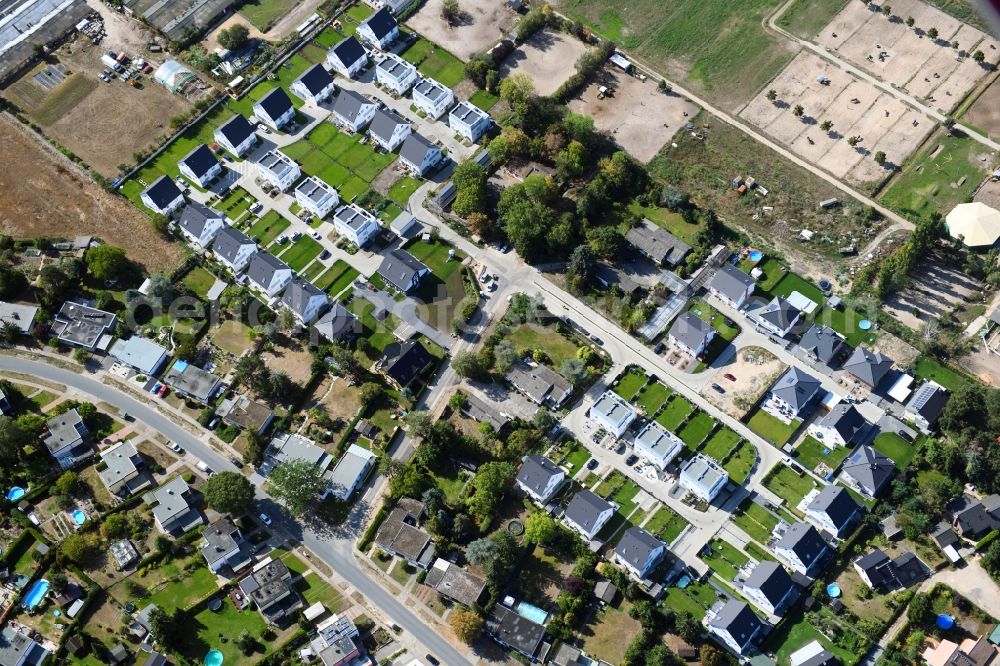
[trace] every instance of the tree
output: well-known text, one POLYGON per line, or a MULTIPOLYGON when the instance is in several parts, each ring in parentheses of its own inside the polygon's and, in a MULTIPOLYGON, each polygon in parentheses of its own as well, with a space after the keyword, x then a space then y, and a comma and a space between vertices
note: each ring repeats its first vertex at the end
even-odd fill
POLYGON ((238 515, 248 510, 253 503, 255 491, 254 487, 249 480, 239 473, 230 471, 225 471, 217 474, 208 480, 202 489, 207 505, 218 512, 238 515))
POLYGON ((453 173, 453 182, 456 188, 456 196, 453 206, 454 212, 464 218, 475 213, 485 213, 488 206, 487 180, 488 174, 482 166, 470 160, 457 166, 453 173))
POLYGON ((526 103, 529 98, 533 96, 535 92, 534 83, 530 76, 524 73, 517 73, 504 78, 501 82, 499 88, 499 96, 510 104, 512 108, 526 103))
POLYGON ((686 193, 673 186, 667 185, 662 190, 660 196, 660 201, 661 205, 674 212, 678 212, 691 206, 690 196, 686 193))
POLYGON ((555 522, 549 515, 542 511, 536 511, 527 517, 524 522, 524 526, 525 530, 524 535, 526 540, 539 545, 545 545, 549 543, 554 539, 558 532, 558 528, 555 522))
POLYGON ((699 659, 703 666, 726 666, 729 662, 724 653, 717 648, 708 644, 704 644, 699 651, 699 659))
POLYGON ((913 16, 908 16, 906 19, 905 23, 908 27, 912 28, 915 24, 915 20, 913 16))
POLYGON ((21 329, 16 322, 8 320, 0 322, 0 343, 7 344, 13 344, 17 341, 21 334, 21 329))
POLYGON ((574 113, 567 113, 562 122, 562 125, 570 139, 586 143, 594 138, 594 122, 592 116, 574 113))
POLYGON ((243 630, 235 641, 238 648, 245 656, 249 656, 258 648, 259 644, 258 640, 252 636, 250 634, 247 630, 243 630))
POLYGON ((177 607, 170 615, 156 605, 148 614, 150 630, 154 637, 167 648, 176 649, 186 636, 188 623, 184 611, 177 607))
POLYGON ((881 12, 884 16, 889 17, 892 15, 892 10, 891 5, 883 4, 881 7, 881 12))
POLYGON ((795 117, 800 118, 804 117, 804 107, 800 104, 796 104, 792 112, 795 117))
POLYGON ((985 59, 985 55, 982 50, 978 50, 973 53, 973 60, 978 63, 982 63, 985 59))
POLYGON ((481 635, 484 624, 483 618, 478 614, 472 611, 462 608, 458 608, 449 615, 449 624, 459 639, 465 643, 470 645, 474 643, 481 635))
POLYGON ((281 331, 288 332, 292 331, 296 326, 298 322, 293 312, 288 307, 283 307, 279 310, 276 324, 281 331))
POLYGON ((441 12, 441 17, 450 24, 453 24, 457 22, 460 16, 460 9, 457 0, 444 0, 441 12))
POLYGON ((323 472, 318 466, 307 460, 300 459, 284 462, 275 467, 268 478, 268 485, 270 493, 276 500, 283 501, 291 514, 296 517, 303 517, 310 511, 316 498, 326 487, 326 482, 323 477, 323 472))
POLYGON ((14 299, 23 291, 28 287, 28 281, 24 274, 20 271, 10 266, 4 264, 0 264, 0 298, 5 299, 14 299))
POLYGON ((951 43, 951 47, 956 50, 959 48, 960 44, 957 40, 953 40, 951 43))
POLYGON ((824 120, 820 125, 821 130, 825 132, 829 132, 833 126, 833 122, 829 120, 824 120))
POLYGON ((87 535, 79 534, 72 534, 62 541, 59 547, 60 554, 72 563, 82 566, 87 564, 97 555, 98 551, 97 545, 93 538, 87 535))
POLYGON ((431 432, 434 422, 428 411, 422 411, 414 410, 407 414, 405 418, 405 422, 407 426, 407 431, 410 435, 419 439, 425 439, 431 432))
POLYGON ((110 540, 120 539, 128 536, 131 530, 127 515, 123 512, 119 512, 107 516, 101 525, 101 532, 104 537, 110 540))
POLYGON ((555 226, 556 218, 550 205, 555 203, 557 192, 553 179, 538 175, 531 175, 523 182, 505 189, 501 194, 497 209, 501 219, 505 222, 507 235, 517 252, 530 264, 548 253, 549 247, 546 238, 549 231, 555 226))
POLYGON ((505 338, 498 342, 494 349, 494 366, 499 373, 504 373, 518 360, 519 356, 516 346, 509 339, 505 338))
POLYGON ((583 360, 576 358, 569 358, 564 360, 560 366, 560 373, 574 386, 578 386, 584 383, 589 377, 589 371, 586 364, 583 360))
POLYGON ((467 545, 465 554, 468 561, 475 566, 483 568, 493 561, 497 557, 499 550, 499 546, 494 540, 484 537, 471 542, 467 545))
POLYGON ((539 407, 532 416, 531 424, 541 432, 546 433, 556 426, 558 422, 549 410, 544 407, 539 407))
POLYGON ((493 517, 500 503, 514 476, 515 468, 511 463, 501 462, 489 462, 481 465, 471 483, 474 491, 468 502, 470 513, 482 523, 489 522, 493 517))
POLYGON ((983 553, 981 557, 981 564, 986 571, 995 579, 1000 580, 1000 540, 995 539, 983 553))
POLYGON ((927 30, 927 34, 932 40, 936 40, 938 36, 939 33, 936 27, 932 27, 927 30))
POLYGON ((220 31, 218 38, 218 42, 223 48, 231 50, 236 50, 245 46, 249 38, 249 30, 245 25, 237 23, 227 29, 220 31))
POLYGON ((579 141, 573 140, 568 145, 568 146, 557 155, 555 161, 558 174, 564 179, 576 178, 582 175, 586 169, 590 155, 589 151, 585 145, 579 141))
POLYGON ((766 95, 767 100, 772 102, 776 101, 777 97, 777 92, 773 89, 769 89, 766 95))
POLYGON ((32 428, 24 415, 16 419, 0 415, 0 459, 9 462, 16 461, 26 447, 37 441, 37 433, 41 427, 32 428))
POLYGON ((367 408, 377 403, 384 396, 384 390, 379 384, 372 382, 365 382, 360 388, 358 398, 363 408, 367 408))
POLYGON ((875 152, 873 158, 876 163, 880 165, 884 165, 887 157, 885 152, 880 150, 880 151, 875 152))
POLYGON ((613 226, 603 226, 592 230, 587 233, 587 239, 590 246, 597 255, 602 258, 608 260, 615 260, 625 247, 625 240, 621 233, 613 226))
POLYGON ((848 138, 847 143, 852 147, 856 146, 861 140, 861 137, 860 137, 856 135, 848 138))
POLYGON ((102 245, 88 250, 86 254, 85 259, 89 273, 96 279, 103 281, 107 281, 119 278, 130 268, 130 263, 124 250, 110 245, 102 245))
POLYGON ((460 390, 451 395, 448 401, 448 405, 454 412, 459 412, 466 408, 469 401, 468 396, 460 390))
POLYGON ((366 375, 364 367, 358 359, 351 351, 340 345, 333 345, 330 349, 328 354, 338 371, 358 382, 364 379, 366 375))
POLYGON ((907 618, 916 624, 922 624, 929 616, 932 611, 933 601, 929 593, 916 593, 913 597, 907 609, 907 618))
POLYGON ((489 370, 489 362, 484 354, 470 351, 457 352, 452 361, 452 367, 457 374, 465 378, 476 379, 484 379, 488 376, 489 370))
POLYGON ((574 249, 570 256, 566 271, 567 279, 572 291, 576 293, 582 293, 589 284, 597 265, 597 260, 594 251, 588 245, 581 245, 574 249))
POLYGON ((68 470, 61 475, 55 482, 55 487, 58 494, 70 496, 75 495, 79 482, 79 477, 75 472, 68 470))

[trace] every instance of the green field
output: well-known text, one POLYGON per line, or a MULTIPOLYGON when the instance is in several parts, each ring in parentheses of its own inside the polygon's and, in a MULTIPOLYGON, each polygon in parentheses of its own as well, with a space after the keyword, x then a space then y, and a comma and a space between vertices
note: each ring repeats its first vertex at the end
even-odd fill
POLYGON ((421 183, 417 180, 409 176, 404 176, 391 187, 388 193, 388 197, 402 208, 406 208, 408 204, 410 196, 417 190, 421 183))
POLYGON ((274 24, 297 4, 296 0, 251 0, 240 7, 239 12, 254 26, 262 32, 267 32, 274 24))
POLYGON ((822 619, 836 627, 841 637, 836 644, 810 623, 801 609, 796 609, 768 638, 764 648, 775 653, 777 664, 788 664, 790 655, 807 644, 815 640, 847 666, 853 666, 862 656, 839 646, 849 635, 860 641, 860 637, 833 617, 827 608, 822 611, 822 619))
POLYGON ((149 597, 148 602, 154 604, 169 613, 176 608, 187 609, 218 589, 214 574, 206 567, 201 566, 196 568, 187 576, 180 581, 169 583, 162 588, 156 591, 149 597))
POLYGON ((730 455, 725 461, 723 466, 732 481, 741 484, 745 481, 757 459, 757 455, 756 450, 752 444, 744 440, 740 444, 730 455))
POLYGON ((734 515, 732 520, 738 527, 758 542, 764 544, 769 540, 772 532, 779 522, 778 518, 761 506, 747 499, 744 504, 734 515))
POLYGON ((795 35, 810 40, 816 37, 835 15, 840 12, 849 0, 796 0, 778 19, 777 24, 781 27, 795 35))
POLYGON ((681 423, 690 415, 694 408, 690 402, 685 398, 675 393, 668 402, 666 408, 655 418, 656 422, 672 432, 675 432, 681 423))
POLYGON ((358 271, 342 260, 338 260, 314 281, 314 286, 327 292, 330 296, 334 297, 348 287, 354 279, 360 275, 358 271))
POLYGON ((809 435, 795 449, 795 458, 800 465, 809 470, 813 470, 822 462, 835 471, 851 451, 850 447, 838 446, 828 447, 809 435), (829 450, 825 454, 824 450, 829 450))
POLYGON ((442 240, 433 240, 429 241, 417 240, 404 248, 424 264, 443 282, 447 281, 453 272, 458 269, 464 259, 464 255, 456 250, 453 256, 448 255, 455 248, 442 240))
POLYGON ((571 449, 559 463, 569 468, 568 476, 571 478, 575 476, 577 472, 581 469, 590 458, 590 452, 578 443, 575 443, 571 449))
POLYGON ((208 291, 213 285, 215 281, 215 276, 205 269, 198 265, 184 276, 182 283, 195 294, 204 298, 208 291))
POLYGON ((774 467, 764 479, 764 486, 776 495, 786 500, 787 508, 794 508, 817 484, 812 477, 804 473, 800 475, 786 465, 780 464, 774 467))
POLYGON ((668 587, 665 598, 665 605, 676 611, 687 611, 698 620, 702 619, 717 599, 717 595, 714 588, 710 584, 693 582, 683 589, 674 586, 668 587))
POLYGON ((716 425, 716 421, 709 415, 705 412, 699 410, 696 414, 691 417, 676 433, 679 438, 686 444, 689 449, 694 450, 700 446, 712 431, 716 425))
MULTIPOLYGON (((241 611, 236 609, 228 598, 224 598, 222 608, 216 612, 205 609, 193 616, 185 625, 179 651, 194 662, 201 663, 206 653, 213 648, 221 651, 226 663, 239 663, 246 658, 238 648, 235 640, 220 641, 219 636, 237 637, 245 631, 258 638, 268 626, 260 614, 252 607, 241 611)), ((271 650, 276 647, 265 643, 265 649, 271 650)))
POLYGON ((567 359, 576 357, 578 347, 551 327, 547 327, 532 323, 525 323, 510 331, 506 337, 515 347, 520 352, 529 352, 535 349, 542 349, 557 367, 567 359))
POLYGON ((701 451, 705 455, 709 456, 719 461, 724 460, 729 453, 735 449, 741 438, 736 432, 728 428, 724 427, 716 431, 707 441, 701 451))
POLYGON ((309 236, 304 235, 296 241, 288 246, 278 257, 296 272, 300 271, 316 258, 322 251, 322 245, 314 239, 309 236))
POLYGON ((662 504, 643 527, 648 532, 659 538, 668 544, 673 542, 687 526, 688 522, 672 510, 662 504))
POLYGON ((875 439, 873 443, 873 448, 892 460, 900 470, 905 469, 909 462, 912 458, 916 451, 916 447, 895 433, 891 432, 882 432, 875 439))
POLYGON ((433 79, 447 87, 454 87, 464 79, 464 65, 459 59, 442 48, 419 36, 401 55, 406 60, 415 65, 420 73, 433 79))
POLYGON ((706 551, 701 555, 701 559, 726 581, 733 581, 738 574, 740 568, 749 561, 749 557, 744 553, 729 543, 719 538, 714 538, 706 547, 706 551))
POLYGON ((796 430, 801 422, 794 419, 790 424, 786 424, 782 421, 761 409, 758 409, 749 420, 747 424, 751 430, 774 445, 779 447, 786 443, 796 430))
POLYGON ((670 389, 660 382, 647 385, 641 389, 638 395, 634 397, 634 402, 645 410, 646 415, 656 414, 670 395, 671 393, 670 389))
POLYGON ((251 227, 248 232, 248 235, 258 241, 261 246, 267 246, 272 242, 283 232, 290 226, 290 222, 276 211, 269 211, 255 223, 251 227))
POLYGON ((915 376, 921 379, 932 380, 951 392, 957 391, 969 384, 970 380, 961 373, 951 369, 929 356, 921 355, 917 360, 913 370, 915 376))
POLYGON ((613 390, 620 396, 626 400, 630 401, 648 380, 645 374, 638 370, 632 370, 623 374, 616 385, 613 390))
POLYGON ((774 296, 780 296, 787 299, 795 290, 815 302, 818 306, 822 306, 825 302, 825 298, 822 292, 817 286, 794 273, 789 272, 776 284, 770 289, 770 293, 774 296))
POLYGON ((479 89, 469 97, 469 102, 484 111, 489 112, 497 103, 500 99, 498 95, 495 95, 484 89, 479 89))

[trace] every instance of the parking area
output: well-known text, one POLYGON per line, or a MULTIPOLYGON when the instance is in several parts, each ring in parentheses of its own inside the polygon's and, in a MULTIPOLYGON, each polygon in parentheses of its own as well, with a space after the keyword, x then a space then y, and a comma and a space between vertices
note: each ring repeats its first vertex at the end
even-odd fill
POLYGON ((566 34, 547 29, 537 33, 526 42, 509 54, 501 65, 500 71, 502 78, 517 73, 527 73, 534 81, 537 94, 544 96, 554 93, 564 81, 575 72, 575 63, 587 48, 582 42, 566 34))
POLYGON ((836 66, 804 50, 753 100, 739 114, 790 147, 800 155, 837 176, 857 184, 871 183, 887 176, 889 167, 901 165, 935 127, 931 121, 870 83, 856 79, 836 66), (873 158, 877 152, 885 152, 885 166, 878 164, 873 158), (775 90, 775 100, 768 99, 768 90, 775 90), (851 145, 852 137, 857 138, 856 145, 851 145), (824 130, 824 122, 833 124, 824 130), (801 114, 796 114, 796 108, 801 106, 801 114))
POLYGON ((445 0, 427 0, 416 14, 407 21, 408 25, 429 40, 436 43, 464 61, 468 61, 474 54, 487 50, 497 43, 501 35, 505 34, 512 29, 517 19, 517 15, 503 3, 487 0, 463 0, 459 5, 460 17, 456 24, 452 25, 441 17, 445 0))
POLYGON ((919 0, 901 0, 892 3, 890 16, 883 15, 880 8, 886 4, 850 2, 816 38, 818 43, 862 69, 913 95, 927 100, 945 112, 950 112, 988 71, 990 66, 1000 62, 1000 43, 982 32, 919 0), (971 56, 977 51, 982 51, 985 59, 979 64, 971 56), (910 17, 914 19, 912 27, 905 25, 910 17), (930 30, 936 30, 936 39, 929 36, 930 30), (958 50, 952 47, 953 41, 958 43, 958 50))
POLYGON ((581 94, 569 102, 569 108, 574 112, 589 115, 593 118, 596 128, 611 135, 624 150, 643 163, 647 162, 655 156, 666 141, 697 113, 697 106, 678 95, 663 93, 652 80, 642 81, 623 72, 613 65, 608 65, 581 94), (610 94, 602 95, 600 91, 602 87, 608 88, 610 94))

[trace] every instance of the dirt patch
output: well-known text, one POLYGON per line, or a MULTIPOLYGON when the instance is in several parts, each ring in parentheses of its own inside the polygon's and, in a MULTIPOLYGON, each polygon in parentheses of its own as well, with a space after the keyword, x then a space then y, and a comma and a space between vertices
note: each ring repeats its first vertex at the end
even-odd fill
POLYGON ((490 48, 513 27, 517 15, 503 3, 492 0, 462 0, 459 4, 462 16, 458 25, 451 26, 440 17, 445 0, 427 0, 416 14, 407 21, 408 25, 429 40, 436 43, 462 60, 467 62, 474 54, 490 48))
POLYGON ((112 245, 124 248, 131 259, 144 264, 149 271, 168 272, 183 258, 183 247, 167 240, 155 232, 149 220, 124 199, 105 192, 67 161, 26 133, 26 129, 5 114, 0 120, 0 145, 4 146, 4 167, 0 172, 0 191, 4 192, 0 214, 0 232, 17 238, 64 237, 79 235, 93 235, 112 245))
POLYGON ((905 368, 913 365, 920 354, 918 350, 908 343, 894 335, 886 331, 880 331, 876 344, 873 345, 874 350, 883 354, 894 360, 897 367, 905 368))
POLYGON ((1000 136, 1000 78, 989 85, 966 112, 962 117, 962 121, 979 129, 994 137, 1000 136))
POLYGON ((575 38, 546 29, 536 34, 509 55, 501 64, 500 73, 503 78, 515 73, 526 73, 533 79, 537 93, 544 96, 554 93, 566 79, 575 72, 575 64, 580 56, 586 52, 586 46, 575 38))
POLYGON ((136 444, 137 451, 147 458, 151 459, 162 468, 166 469, 176 462, 178 458, 168 452, 161 446, 145 440, 136 444))
MULTIPOLYGON (((984 183, 974 196, 974 201, 981 202, 995 209, 1000 210, 1000 181, 990 179, 984 183)), ((1000 119, 1000 107, 998 107, 998 119, 1000 119)), ((1000 104, 1000 100, 998 100, 997 104, 1000 104)))
POLYGON ((686 123, 686 119, 697 112, 697 107, 682 97, 661 92, 652 81, 642 81, 608 65, 595 80, 577 97, 570 101, 569 106, 574 112, 590 115, 598 129, 610 134, 621 147, 644 164, 654 157, 665 142, 686 123), (612 90, 612 96, 599 97, 599 90, 602 85, 612 90))
POLYGON ((283 372, 288 375, 291 380, 303 387, 311 375, 312 357, 304 345, 296 341, 287 341, 283 344, 275 344, 273 349, 263 353, 262 358, 269 369, 275 372, 283 372))
POLYGON ((250 39, 265 39, 265 34, 261 32, 244 17, 239 14, 234 14, 219 24, 201 41, 200 45, 210 53, 221 47, 218 41, 218 35, 223 31, 235 25, 241 25, 247 28, 250 39))
POLYGON ((314 406, 324 410, 332 420, 342 419, 349 422, 360 410, 359 390, 358 386, 350 386, 345 378, 327 376, 316 388, 309 400, 309 409, 314 406))
POLYGON ((739 351, 730 363, 718 369, 711 380, 726 389, 726 394, 720 394, 708 385, 702 390, 701 395, 714 405, 736 419, 741 419, 787 367, 771 353, 759 347, 747 347, 739 351), (735 376, 735 381, 729 379, 725 375, 735 376))
POLYGON ((955 268, 936 260, 923 262, 922 268, 907 287, 888 298, 884 305, 887 312, 907 326, 918 331, 925 322, 938 319, 943 313, 952 311, 958 305, 970 301, 972 297, 982 291, 983 285, 970 278, 955 268))

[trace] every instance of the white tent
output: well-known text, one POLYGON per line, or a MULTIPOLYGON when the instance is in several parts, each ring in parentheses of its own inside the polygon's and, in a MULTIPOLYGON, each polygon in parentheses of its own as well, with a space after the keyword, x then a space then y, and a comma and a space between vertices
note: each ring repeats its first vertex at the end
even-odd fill
POLYGON ((176 60, 166 60, 154 73, 154 80, 173 92, 176 93, 188 82, 198 77, 176 60))
POLYGON ((958 204, 946 217, 946 222, 950 235, 954 238, 962 237, 964 244, 969 247, 986 247, 994 245, 1000 237, 1000 212, 980 202, 958 204))

